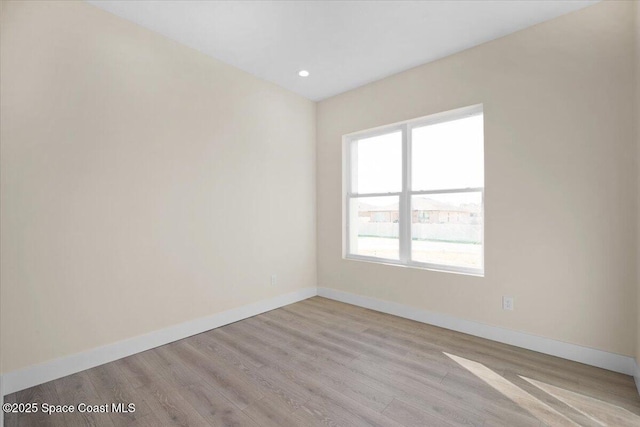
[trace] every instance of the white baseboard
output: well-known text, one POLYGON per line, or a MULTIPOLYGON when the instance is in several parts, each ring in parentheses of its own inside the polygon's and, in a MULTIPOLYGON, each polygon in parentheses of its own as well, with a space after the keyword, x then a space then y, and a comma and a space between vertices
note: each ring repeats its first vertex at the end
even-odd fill
POLYGON ((631 357, 573 344, 494 326, 419 309, 401 304, 353 294, 329 288, 319 287, 318 292, 319 296, 401 317, 492 340, 586 364, 633 376, 635 375, 637 384, 640 384, 640 371, 637 371, 635 359, 631 357))
POLYGON ((72 374, 175 341, 219 327, 312 297, 317 295, 317 288, 309 287, 298 291, 226 311, 217 314, 187 322, 161 330, 57 359, 38 365, 7 373, 1 376, 0 381, 2 385, 2 396, 72 374))
POLYGON ((633 377, 634 376, 635 383, 639 394, 640 394, 640 365, 636 362, 638 361, 634 360, 635 370, 633 377))

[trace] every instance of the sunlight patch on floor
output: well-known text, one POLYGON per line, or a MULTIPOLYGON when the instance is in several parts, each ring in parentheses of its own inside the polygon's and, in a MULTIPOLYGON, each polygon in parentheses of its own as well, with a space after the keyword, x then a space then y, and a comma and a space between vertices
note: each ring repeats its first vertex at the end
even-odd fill
POLYGON ((607 402, 564 389, 542 382, 525 377, 519 375, 519 377, 559 400, 603 426, 631 427, 640 425, 640 417, 625 409, 607 402))
POLYGON ((448 357, 498 391, 540 420, 547 425, 558 426, 579 426, 573 421, 522 389, 480 363, 444 352, 443 353, 448 357))

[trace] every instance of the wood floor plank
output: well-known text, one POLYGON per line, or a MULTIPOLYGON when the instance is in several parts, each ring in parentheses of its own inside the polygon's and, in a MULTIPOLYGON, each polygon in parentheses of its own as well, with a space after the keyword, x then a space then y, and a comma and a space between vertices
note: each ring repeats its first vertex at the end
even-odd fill
POLYGON ((308 310, 313 310, 335 321, 339 321, 342 323, 348 323, 352 322, 371 326, 371 324, 394 325, 400 328, 408 328, 428 326, 414 321, 402 318, 347 304, 341 303, 323 298, 319 297, 300 302, 300 306, 308 310))
MULTIPOLYGON (((221 335, 227 339, 226 343, 233 340, 239 341, 243 343, 243 354, 251 354, 255 360, 265 355, 275 355, 278 359, 285 360, 294 356, 294 354, 286 350, 286 343, 274 344, 263 338, 261 334, 255 333, 255 331, 240 324, 235 324, 220 329, 215 337, 219 339, 221 335)), ((267 360, 266 364, 270 363, 267 360)))
POLYGON ((237 427, 241 426, 256 427, 259 425, 244 412, 235 406, 209 384, 204 382, 197 385, 181 388, 178 391, 184 399, 188 401, 202 417, 211 425, 225 427, 237 427))
POLYGON ((507 397, 491 387, 469 372, 451 372, 439 383, 439 389, 449 400, 456 401, 461 405, 478 412, 486 419, 485 424, 498 425, 504 424, 506 419, 512 425, 531 427, 539 425, 539 421, 525 410, 507 397))
POLYGON ((237 353, 242 355, 248 359, 256 367, 264 366, 265 362, 261 354, 257 354, 248 348, 247 349, 247 344, 238 340, 226 333, 220 328, 207 333, 208 337, 212 338, 217 342, 226 346, 237 353))
POLYGON ((145 402, 149 407, 153 416, 157 418, 161 425, 184 426, 199 426, 210 425, 187 400, 185 400, 179 392, 163 377, 157 377, 151 384, 142 386, 138 389, 145 402))
POLYGON ((593 427, 606 425, 640 426, 640 400, 633 379, 628 376, 323 298, 316 297, 272 311, 4 397, 6 402, 44 402, 52 404, 134 402, 137 410, 132 414, 6 414, 5 426, 129 426, 140 427, 169 425, 224 426, 373 426, 396 427, 427 426, 475 426, 534 427, 562 425, 593 427))
POLYGON ((208 358, 186 342, 179 342, 167 348, 173 352, 189 367, 218 390, 233 403, 242 410, 253 401, 261 399, 264 396, 262 392, 239 375, 235 370, 231 370, 221 367, 217 364, 210 362, 208 358))
POLYGON ((312 334, 323 328, 324 326, 316 322, 308 316, 298 316, 295 311, 286 310, 284 308, 276 310, 273 310, 255 317, 257 321, 265 317, 278 319, 283 322, 300 330, 304 330, 311 334, 312 334))
MULTIPOLYGON (((4 419, 4 427, 17 427, 18 423, 18 413, 7 412, 9 413, 3 413, 4 419)), ((17 393, 12 393, 4 397, 4 403, 17 403, 17 393)))
POLYGON ((350 399, 334 393, 329 392, 315 395, 308 401, 303 406, 296 414, 304 413, 307 416, 311 416, 317 420, 324 423, 334 423, 335 425, 385 427, 401 427, 401 424, 398 423, 379 412, 362 405, 350 399))
MULTIPOLYGON (((237 407, 187 365, 166 345, 151 352, 141 353, 139 358, 132 358, 130 363, 134 371, 146 378, 150 378, 160 374, 173 389, 185 400, 210 424, 216 426, 248 426, 255 427, 255 423, 251 420, 237 407)), ((149 386, 146 380, 143 385, 149 386)))
POLYGON ((251 403, 244 411, 247 415, 259 425, 263 427, 303 426, 307 426, 311 427, 318 426, 325 426, 328 424, 323 424, 314 418, 309 416, 305 413, 293 413, 278 400, 270 396, 266 396, 262 399, 251 403))
POLYGON ((356 401, 375 410, 379 410, 387 405, 392 399, 392 395, 370 386, 360 380, 363 379, 347 368, 346 364, 334 360, 330 358, 317 358, 312 360, 304 359, 292 359, 287 366, 274 365, 269 367, 277 370, 283 375, 290 377, 291 381, 295 381, 295 378, 303 375, 311 378, 319 384, 318 388, 327 388, 347 396, 356 401))
POLYGON ((250 356, 226 345, 213 335, 208 333, 204 333, 192 337, 193 339, 189 340, 189 344, 198 349, 205 351, 212 351, 229 363, 256 368, 263 366, 262 362, 256 365, 250 356))
MULTIPOLYGON (((106 403, 98 394, 85 371, 59 379, 53 383, 63 404, 72 404, 76 405, 80 402, 92 405, 102 405, 106 403)), ((94 413, 83 411, 84 412, 75 411, 77 412, 64 414, 65 422, 67 426, 114 426, 108 413, 94 413)))
MULTIPOLYGON (((219 357, 215 351, 206 348, 200 350, 205 357, 212 363, 225 370, 230 371, 235 370, 241 375, 244 380, 251 384, 264 395, 269 395, 280 400, 293 411, 299 408, 307 399, 305 393, 298 390, 290 384, 283 383, 272 378, 264 374, 265 370, 249 367, 242 364, 230 363, 219 357)), ((259 347, 256 351, 260 351, 259 347)))
POLYGON ((316 335, 311 336, 301 331, 296 330, 277 319, 271 319, 264 322, 270 327, 284 331, 298 338, 300 341, 305 342, 313 346, 319 347, 336 354, 341 357, 350 358, 352 359, 358 356, 357 352, 335 344, 324 338, 316 335))
POLYGON ((395 399, 383 412, 388 417, 395 420, 406 427, 422 427, 426 426, 441 427, 451 427, 452 425, 417 408, 395 399))
POLYGON ((131 427, 157 427, 163 425, 163 421, 158 417, 152 413, 145 416, 138 418, 132 422, 127 426, 131 427))
POLYGON ((378 381, 391 390, 396 399, 420 408, 425 412, 452 425, 465 426, 481 426, 485 419, 480 411, 472 411, 460 402, 453 399, 439 388, 439 382, 421 378, 392 369, 382 368, 377 363, 359 359, 351 364, 358 371, 372 379, 378 381))
POLYGON ((115 361, 114 364, 122 373, 133 388, 138 388, 142 386, 149 385, 154 381, 155 374, 144 369, 144 364, 142 360, 145 356, 154 353, 150 351, 147 351, 115 361))
POLYGON ((329 388, 365 406, 377 411, 382 411, 393 399, 392 395, 375 389, 358 381, 348 380, 338 375, 331 375, 329 371, 325 371, 325 375, 320 375, 320 381, 329 388))
MULTIPOLYGON (((257 336, 276 346, 283 347, 296 340, 296 338, 280 331, 269 328, 265 328, 262 322, 258 318, 254 317, 242 322, 237 322, 234 326, 236 325, 246 332, 254 336, 257 336)), ((308 334, 311 335, 316 332, 309 331, 308 334)))
POLYGON ((345 322, 340 318, 328 316, 328 313, 318 310, 313 307, 311 309, 307 307, 300 307, 296 305, 291 306, 283 307, 282 311, 291 315, 298 321, 307 324, 315 324, 318 329, 326 328, 335 329, 341 329, 350 330, 356 332, 360 332, 368 328, 371 325, 362 319, 355 319, 351 318, 349 322, 345 322))
MULTIPOLYGON (((502 375, 504 379, 510 382, 539 401, 545 404, 557 412, 562 414, 578 425, 586 427, 602 427, 601 423, 593 419, 586 414, 570 404, 570 403, 556 397, 542 390, 515 374, 508 373, 502 375)), ((611 425, 620 425, 617 423, 611 425)))
POLYGON ((112 403, 128 405, 132 402, 135 406, 135 412, 120 413, 112 412, 109 415, 113 423, 117 426, 126 426, 149 414, 150 410, 145 401, 136 389, 132 388, 129 382, 115 364, 111 363, 84 371, 90 380, 103 403, 111 405, 112 403))
POLYGON ((66 426, 65 418, 63 413, 54 413, 50 415, 43 412, 41 408, 44 403, 49 404, 57 405, 62 403, 56 390, 54 382, 52 381, 18 392, 15 398, 16 402, 29 403, 37 403, 40 409, 34 413, 22 413, 18 415, 17 424, 19 427, 30 426, 43 426, 62 427, 66 426))
POLYGON ((300 417, 306 418, 310 416, 318 422, 331 422, 339 419, 343 424, 350 425, 359 425, 386 426, 393 427, 396 423, 380 415, 380 412, 372 409, 365 404, 361 403, 357 399, 353 399, 338 390, 327 385, 321 381, 315 376, 307 375, 304 370, 288 370, 275 363, 269 366, 262 367, 261 371, 271 379, 283 383, 288 383, 291 387, 295 387, 298 393, 307 395, 308 399, 295 413, 300 417))
MULTIPOLYGON (((582 383, 591 382, 589 386, 605 388, 610 387, 610 392, 628 394, 635 386, 631 377, 621 374, 577 363, 504 344, 497 343, 468 335, 451 331, 447 331, 444 336, 440 335, 439 340, 430 344, 443 349, 458 350, 464 353, 476 352, 504 365, 511 363, 516 363, 515 369, 522 366, 532 366, 541 373, 546 372, 553 376, 560 374, 568 381, 578 382, 578 374, 582 383), (502 360, 496 359, 503 356, 502 360)), ((434 330, 442 329, 419 324, 414 328, 399 329, 396 325, 384 325, 384 329, 393 331, 388 336, 411 334, 416 335, 423 341, 434 336, 434 330)), ((364 333, 375 333, 380 325, 376 325, 364 333)), ((504 367, 499 367, 501 371, 504 367)))

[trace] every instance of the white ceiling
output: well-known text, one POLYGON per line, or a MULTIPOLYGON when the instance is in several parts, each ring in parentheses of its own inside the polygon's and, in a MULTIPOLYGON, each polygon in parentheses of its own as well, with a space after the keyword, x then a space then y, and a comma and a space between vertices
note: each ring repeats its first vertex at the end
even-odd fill
POLYGON ((599 0, 558 1, 554 0, 388 1, 213 1, 87 0, 92 4, 257 76, 314 100, 320 100, 424 63, 432 61, 592 4, 599 0), (303 79, 296 74, 302 69, 310 70, 311 76, 303 79))

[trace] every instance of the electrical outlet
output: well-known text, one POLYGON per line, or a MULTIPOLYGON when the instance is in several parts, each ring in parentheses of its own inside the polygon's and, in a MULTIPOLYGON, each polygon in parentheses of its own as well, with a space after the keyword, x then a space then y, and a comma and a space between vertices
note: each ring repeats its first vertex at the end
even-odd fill
POLYGON ((514 310, 514 299, 513 297, 503 296, 502 301, 502 306, 503 310, 510 310, 510 311, 514 310))
POLYGON ((273 286, 277 284, 277 275, 273 274, 271 276, 271 285, 273 286))

